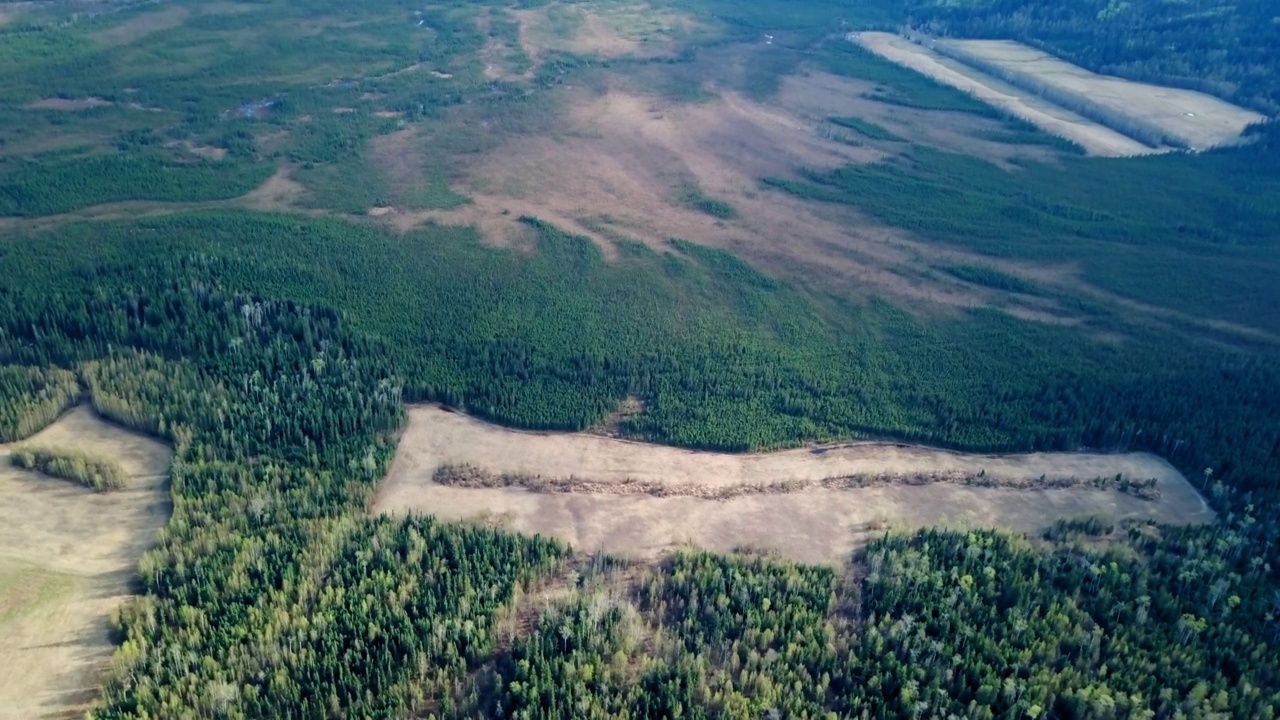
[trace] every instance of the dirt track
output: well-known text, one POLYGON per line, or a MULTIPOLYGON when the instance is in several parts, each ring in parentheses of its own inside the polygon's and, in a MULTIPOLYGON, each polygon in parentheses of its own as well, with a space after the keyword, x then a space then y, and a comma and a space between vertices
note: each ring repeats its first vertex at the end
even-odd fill
POLYGON ((33 443, 82 450, 121 462, 131 481, 125 490, 101 494, 67 481, 19 470, 8 465, 9 446, 0 445, 0 669, 0 718, 17 720, 80 716, 97 695, 99 674, 115 648, 108 622, 110 612, 129 596, 140 555, 154 544, 172 509, 165 484, 171 451, 161 443, 103 422, 86 407, 77 408, 31 439, 33 443))
POLYGON ((375 503, 373 512, 424 512, 451 520, 488 516, 515 530, 561 537, 579 548, 648 556, 685 541, 718 551, 745 545, 769 547, 806 562, 836 561, 885 524, 914 527, 937 525, 998 526, 1028 533, 1044 528, 1056 519, 1100 513, 1113 518, 1148 517, 1173 524, 1210 520, 1213 515, 1183 477, 1163 460, 1147 454, 1105 455, 1050 453, 1010 456, 982 456, 882 443, 855 443, 815 452, 809 449, 742 455, 697 452, 582 434, 528 433, 502 428, 432 406, 410 408, 410 420, 394 466, 375 503), (431 480, 436 467, 443 464, 471 464, 495 472, 587 477, 596 480, 655 480, 674 484, 733 485, 883 472, 896 473, 959 470, 1017 479, 1047 475, 1158 477, 1162 497, 1149 502, 1116 492, 1078 489, 1033 491, 945 485, 876 487, 841 490, 817 489, 782 495, 750 495, 721 502, 684 496, 540 494, 517 488, 469 489, 442 486, 431 480))

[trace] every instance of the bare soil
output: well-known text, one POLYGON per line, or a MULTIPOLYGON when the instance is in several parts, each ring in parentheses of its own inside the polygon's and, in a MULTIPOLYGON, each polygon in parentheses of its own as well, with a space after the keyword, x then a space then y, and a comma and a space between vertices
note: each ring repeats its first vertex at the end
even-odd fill
POLYGON ((1236 141, 1247 126, 1265 120, 1264 116, 1204 93, 1137 82, 1094 73, 1064 61, 1045 52, 1016 42, 1003 40, 945 40, 946 44, 1010 70, 1032 75, 1052 86, 1083 94, 1102 106, 1157 125, 1168 133, 1183 140, 1193 149, 1201 150, 1236 141))
POLYGON ((538 433, 506 429, 433 406, 414 407, 395 462, 371 510, 376 513, 422 512, 453 520, 481 518, 519 531, 560 537, 581 549, 649 557, 686 542, 723 552, 745 545, 771 549, 804 562, 837 562, 884 526, 997 526, 1027 533, 1041 530, 1059 518, 1102 514, 1114 519, 1150 518, 1169 523, 1208 522, 1214 515, 1179 472, 1159 458, 1146 454, 1039 453, 1024 455, 972 455, 927 448, 868 442, 744 455, 697 452, 586 434, 538 433), (1111 490, 987 488, 945 483, 832 489, 816 486, 799 492, 748 494, 720 500, 685 495, 540 493, 521 488, 463 488, 440 485, 432 479, 437 468, 445 464, 474 466, 497 473, 589 478, 595 482, 644 482, 711 489, 876 474, 979 473, 1012 481, 1049 476, 1158 478, 1159 499, 1145 500, 1111 490))
POLYGON ((307 191, 305 187, 291 178, 287 167, 282 167, 269 179, 237 201, 252 209, 265 210, 277 210, 291 208, 307 191))
POLYGON ((1148 154, 1158 151, 1124 135, 985 74, 942 56, 895 34, 882 32, 862 32, 851 38, 873 52, 945 84, 955 87, 1038 126, 1046 131, 1074 141, 1092 155, 1114 157, 1148 154))
POLYGON ((115 648, 109 628, 109 613, 132 595, 139 557, 154 544, 171 511, 166 475, 172 452, 164 444, 104 422, 85 406, 75 409, 30 440, 43 445, 79 449, 120 462, 131 478, 126 489, 103 495, 75 484, 10 467, 7 446, 0 446, 0 668, 0 718, 79 717, 97 697, 98 679, 115 648))

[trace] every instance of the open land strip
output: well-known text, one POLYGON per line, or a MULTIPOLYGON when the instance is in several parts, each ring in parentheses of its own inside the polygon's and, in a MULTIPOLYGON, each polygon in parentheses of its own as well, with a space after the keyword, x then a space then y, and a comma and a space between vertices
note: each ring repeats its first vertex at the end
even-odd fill
POLYGON ((1094 73, 1035 48, 1007 40, 948 40, 936 41, 936 47, 957 60, 967 62, 977 69, 990 67, 1001 75, 1041 84, 1050 90, 1081 98, 1105 110, 1129 117, 1136 122, 1152 126, 1193 150, 1201 150, 1236 141, 1247 126, 1266 120, 1265 116, 1202 92, 1150 84, 1094 73))
POLYGON ((1077 143, 1093 156, 1120 157, 1154 153, 1160 151, 1120 133, 963 64, 893 33, 879 32, 854 33, 850 38, 869 50, 889 60, 970 94, 979 99, 1036 125, 1046 131, 1077 143))
POLYGON ((700 452, 579 433, 540 433, 506 429, 433 406, 414 407, 394 465, 374 504, 373 513, 421 512, 452 520, 490 518, 514 530, 559 537, 582 549, 649 557, 686 542, 712 550, 726 551, 745 546, 768 548, 804 562, 837 562, 865 540, 889 526, 997 526, 1020 532, 1039 532, 1058 519, 1100 514, 1113 519, 1151 519, 1168 523, 1204 522, 1214 515, 1178 470, 1150 454, 1037 453, 1021 455, 976 455, 890 443, 860 442, 751 455, 700 452), (470 466, 490 475, 577 479, 586 489, 532 487, 519 483, 470 486, 444 485, 435 480, 442 466, 470 466), (1149 499, 1094 486, 1091 479, 1117 476, 1139 480, 1157 479, 1158 498, 1149 499), (1038 483, 1039 478, 1079 478, 1076 485, 1053 487, 1038 483), (971 475, 985 478, 982 485, 947 480, 971 475), (878 478, 885 482, 839 482, 841 478, 878 478), (927 484, 909 484, 913 478, 936 478, 927 484), (617 492, 600 487, 608 482, 617 485, 617 492))
POLYGON ((97 696, 98 680, 115 648, 109 619, 111 612, 132 595, 139 557, 154 544, 171 511, 166 477, 172 451, 164 444, 104 422, 87 407, 81 405, 29 440, 31 444, 77 450, 116 461, 130 478, 125 488, 104 495, 69 481, 11 467, 8 457, 12 446, 0 445, 0 668, 0 718, 78 717, 97 696))

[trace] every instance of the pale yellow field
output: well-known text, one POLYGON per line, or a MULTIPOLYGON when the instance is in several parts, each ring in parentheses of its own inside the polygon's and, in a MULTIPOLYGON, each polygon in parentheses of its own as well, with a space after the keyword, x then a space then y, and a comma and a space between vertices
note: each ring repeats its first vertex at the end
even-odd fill
POLYGON ((1092 155, 1114 157, 1150 154, 1157 151, 1133 139, 953 60, 949 59, 893 33, 877 32, 862 32, 849 38, 887 59, 970 94, 981 100, 1011 113, 1051 133, 1074 141, 1092 155))
POLYGON ((1144 454, 1043 453, 1007 456, 971 455, 884 443, 852 443, 815 452, 811 449, 740 455, 698 452, 583 434, 539 433, 510 430, 432 406, 413 407, 393 468, 376 498, 373 513, 421 512, 447 519, 489 518, 515 530, 558 537, 581 549, 650 557, 685 542, 721 552, 745 545, 775 549, 788 557, 811 562, 837 561, 884 526, 919 527, 942 525, 997 526, 1023 532, 1041 531, 1056 519, 1100 514, 1113 518, 1152 518, 1172 524, 1211 520, 1213 514, 1177 470, 1155 456, 1144 454), (890 486, 743 496, 728 500, 638 495, 539 493, 519 488, 470 489, 441 486, 431 478, 440 464, 469 464, 496 472, 620 481, 630 478, 675 484, 717 486, 828 478, 855 474, 985 470, 988 476, 1016 479, 1075 475, 1083 479, 1120 473, 1136 478, 1158 477, 1162 496, 1151 502, 1113 491, 1078 489, 1024 490, 956 485, 890 486))
POLYGON ((1137 82, 1094 73, 1057 58, 1045 52, 1013 41, 995 40, 944 40, 939 42, 1016 72, 1031 74, 1050 85, 1086 95, 1097 104, 1158 125, 1166 132, 1183 140, 1193 149, 1201 150, 1235 141, 1247 126, 1265 120, 1265 116, 1204 93, 1137 82))
POLYGON ((114 649, 109 626, 109 613, 133 593, 138 559, 156 541, 156 533, 167 522, 171 509, 166 479, 171 452, 164 444, 108 424, 86 407, 77 408, 31 439, 31 443, 81 450, 119 462, 131 477, 127 489, 101 494, 69 482, 10 467, 8 446, 0 446, 0 670, 0 718, 16 720, 50 717, 80 717, 96 696, 100 674, 114 649))

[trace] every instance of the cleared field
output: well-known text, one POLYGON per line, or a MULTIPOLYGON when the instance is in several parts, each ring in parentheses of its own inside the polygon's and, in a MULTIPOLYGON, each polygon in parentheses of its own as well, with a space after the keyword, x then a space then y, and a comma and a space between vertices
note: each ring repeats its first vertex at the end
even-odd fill
POLYGON ((1265 116, 1204 93, 1137 82, 1094 73, 1064 61, 1040 50, 1013 41, 999 40, 940 40, 938 44, 947 46, 1008 71, 1032 76, 1050 86, 1086 96, 1098 105, 1153 124, 1184 142, 1194 151, 1234 142, 1247 126, 1265 120, 1265 116))
POLYGON ((1097 455, 1078 453, 1044 453, 1010 456, 971 455, 884 443, 855 443, 824 448, 741 455, 698 452, 583 434, 538 433, 509 430, 430 405, 410 408, 410 420, 393 467, 374 504, 373 513, 423 512, 449 519, 486 518, 516 530, 559 537, 579 548, 648 557, 685 542, 721 552, 745 545, 770 548, 803 562, 837 561, 885 525, 915 527, 944 525, 998 526, 1024 532, 1038 531, 1060 518, 1099 514, 1114 518, 1150 518, 1169 523, 1203 522, 1213 514, 1181 475, 1161 459, 1147 454, 1097 455), (443 486, 433 481, 433 472, 442 464, 470 464, 494 472, 586 477, 598 481, 650 480, 677 485, 725 486, 827 478, 866 473, 975 472, 1013 480, 1070 475, 1086 478, 1122 473, 1133 478, 1158 477, 1161 498, 1149 501, 1112 491, 1076 489, 1025 490, 944 484, 876 487, 743 496, 728 500, 638 495, 539 493, 519 488, 469 489, 443 486))
POLYGON ((119 462, 130 476, 127 488, 103 495, 70 482, 12 468, 8 462, 9 446, 0 446, 0 668, 0 718, 79 717, 96 697, 98 676, 114 650, 109 627, 110 612, 130 596, 138 559, 152 544, 172 511, 166 485, 171 452, 166 445, 101 421, 88 407, 77 408, 31 439, 32 443, 83 450, 119 462))
POLYGON ((1120 157, 1154 153, 1159 151, 1080 115, 1069 111, 956 61, 947 58, 895 34, 882 32, 863 32, 851 35, 850 39, 887 59, 968 93, 994 106, 1007 111, 1049 132, 1076 142, 1090 154, 1099 156, 1120 157))

